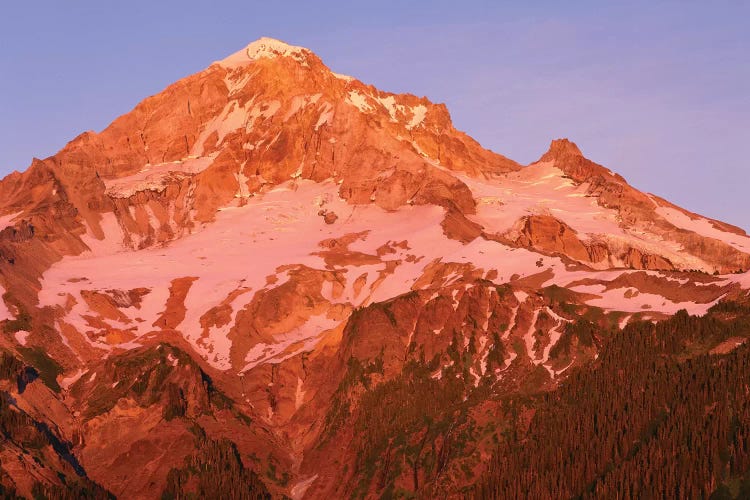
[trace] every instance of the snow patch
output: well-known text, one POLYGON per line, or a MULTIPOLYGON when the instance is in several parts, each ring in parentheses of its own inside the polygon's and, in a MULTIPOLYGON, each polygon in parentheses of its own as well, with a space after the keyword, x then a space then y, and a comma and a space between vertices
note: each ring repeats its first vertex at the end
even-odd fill
POLYGON ((9 226, 14 225, 15 219, 19 217, 24 212, 17 212, 0 216, 0 231, 9 226))
POLYGON ((310 95, 302 95, 294 96, 291 101, 290 106, 288 110, 285 114, 282 120, 283 122, 287 122, 288 120, 302 109, 315 103, 322 97, 321 93, 310 95))
POLYGON ((224 82, 228 90, 228 94, 230 97, 234 96, 237 92, 241 91, 253 78, 254 74, 249 74, 237 72, 235 74, 234 72, 229 74, 224 78, 224 82))
POLYGON ((569 369, 574 363, 572 360, 569 364, 560 370, 554 370, 546 365, 545 367, 548 371, 550 374, 551 378, 555 379, 556 378, 563 373, 569 369))
POLYGON ((471 376, 474 380, 473 383, 474 387, 478 387, 479 383, 481 379, 481 375, 476 372, 473 366, 469 367, 469 372, 471 376))
POLYGON ((355 80, 355 78, 351 76, 337 73, 333 72, 335 73, 332 73, 335 78, 348 82, 351 82, 355 80))
POLYGON ((678 228, 684 229, 698 234, 702 236, 719 240, 745 253, 750 253, 750 237, 720 230, 714 226, 712 222, 702 217, 692 218, 683 212, 670 207, 659 206, 656 210, 656 213, 678 228))
POLYGON ((504 361, 505 365, 503 369, 501 370, 503 371, 507 370, 511 365, 518 355, 515 351, 516 350, 511 350, 509 354, 509 358, 504 361))
POLYGON ((620 319, 618 323, 618 327, 620 330, 624 329, 627 325, 632 316, 633 315, 627 315, 620 319))
POLYGON ((557 325, 548 331, 549 338, 549 342, 544 349, 542 358, 539 363, 543 364, 553 378, 555 377, 555 372, 549 367, 545 365, 549 360, 550 353, 552 349, 557 343, 562 335, 562 328, 564 328, 565 323, 569 323, 569 320, 560 316, 547 307, 544 311, 557 321, 557 325))
POLYGON ((102 214, 99 223, 100 228, 103 234, 103 238, 99 239, 95 234, 93 229, 87 224, 87 230, 86 234, 81 236, 81 241, 91 250, 81 255, 81 257, 86 257, 91 254, 96 255, 101 255, 119 252, 124 250, 124 234, 114 213, 108 212, 102 214))
POLYGON ((80 379, 81 377, 87 371, 80 369, 75 373, 67 377, 63 378, 59 383, 60 387, 64 390, 68 390, 70 386, 80 379))
MULTIPOLYGON (((513 309, 512 316, 508 327, 502 336, 502 340, 506 340, 509 338, 512 331, 516 325, 518 313, 520 306, 515 306, 513 309)), ((524 293, 522 292, 513 292, 516 293, 524 293)), ((518 297, 518 295, 515 296, 518 297)), ((524 300, 525 302, 525 297, 524 300)), ((522 302, 524 301, 519 301, 522 302)))
POLYGON ((30 332, 22 330, 18 330, 14 335, 16 340, 20 345, 25 346, 26 346, 27 340, 30 334, 30 332))
POLYGON ((367 96, 361 94, 355 90, 351 90, 346 100, 346 102, 356 107, 363 112, 368 112, 373 110, 373 107, 367 103, 367 96))
POLYGON ((306 492, 312 484, 318 477, 318 473, 312 476, 298 482, 293 485, 290 491, 290 493, 292 500, 300 500, 304 497, 306 492))
POLYGON ((728 279, 728 281, 738 283, 744 289, 750 289, 750 270, 744 273, 740 274, 731 275, 728 279))
POLYGON ((674 302, 660 295, 642 292, 625 297, 625 293, 628 289, 619 288, 600 293, 601 297, 585 301, 589 305, 610 310, 620 311, 630 313, 655 311, 671 315, 684 308, 690 315, 702 315, 711 307, 719 301, 721 297, 709 303, 697 303, 692 301, 678 302, 674 302))
POLYGON ((303 389, 304 382, 299 376, 297 379, 297 384, 295 394, 295 410, 297 410, 301 407, 304 402, 305 391, 303 389))
POLYGON ((244 168, 246 163, 242 162, 237 173, 233 174, 238 184, 238 188, 235 194, 235 198, 246 198, 250 196, 250 192, 247 183, 249 179, 244 173, 244 168))
POLYGON ((163 191, 169 183, 178 180, 182 177, 199 173, 209 167, 213 162, 218 153, 214 153, 208 156, 194 157, 188 157, 175 161, 156 164, 148 164, 135 174, 119 178, 103 180, 106 188, 106 194, 114 198, 128 198, 141 191, 163 191))
POLYGON ((4 288, 0 285, 0 321, 13 318, 4 301, 2 297, 6 292, 4 288))
POLYGON ((243 128, 247 133, 253 130, 256 122, 260 117, 264 120, 268 119, 275 115, 281 107, 281 102, 277 100, 265 101, 256 103, 254 97, 241 106, 237 100, 228 101, 220 114, 206 125, 193 146, 191 154, 196 157, 205 156, 204 144, 212 135, 217 134, 216 146, 220 146, 227 135, 243 128))
POLYGON ((413 116, 409 123, 405 127, 410 130, 415 128, 422 124, 425 118, 427 111, 427 107, 423 105, 418 105, 410 109, 412 109, 413 116))
POLYGON ((539 313, 538 309, 534 311, 532 319, 528 330, 526 334, 523 338, 526 348, 527 354, 534 364, 538 364, 536 361, 535 353, 533 347, 535 343, 536 324, 539 313))
POLYGON ((405 106, 396 103, 395 97, 391 95, 384 98, 380 97, 374 97, 374 99, 384 107, 388 111, 390 118, 390 122, 398 122, 397 115, 399 112, 403 114, 405 111, 405 106))
POLYGON ((336 320, 332 320, 323 315, 310 317, 304 325, 284 334, 276 335, 274 344, 259 343, 250 349, 245 359, 246 365, 241 372, 245 372, 262 363, 268 363, 277 364, 299 353, 312 350, 324 332, 332 329, 340 323, 336 320))
POLYGON ((322 108, 320 116, 314 127, 316 131, 322 126, 328 123, 332 120, 334 113, 333 106, 327 102, 323 102, 322 108))

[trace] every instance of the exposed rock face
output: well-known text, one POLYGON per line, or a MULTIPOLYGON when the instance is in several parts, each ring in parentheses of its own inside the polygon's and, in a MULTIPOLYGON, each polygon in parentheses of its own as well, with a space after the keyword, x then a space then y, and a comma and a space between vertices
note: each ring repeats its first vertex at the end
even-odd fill
POLYGON ((593 162, 585 158, 576 144, 566 139, 558 139, 552 141, 548 150, 538 161, 551 161, 555 162, 556 166, 577 182, 582 183, 587 181, 593 177, 598 177, 624 183, 626 181, 621 177, 613 173, 604 167, 593 162))
POLYGON ((0 239, 8 242, 17 243, 30 240, 34 235, 34 227, 28 221, 24 220, 17 227, 9 226, 0 231, 0 239))
POLYGON ((496 431, 481 433, 507 395, 552 390, 570 369, 594 360, 610 330, 636 320, 657 320, 683 309, 699 315, 723 298, 743 298, 750 287, 749 274, 712 275, 750 269, 750 239, 742 230, 693 214, 629 186, 621 177, 583 157, 575 143, 558 139, 538 162, 525 167, 486 149, 453 127, 446 107, 415 96, 391 94, 331 71, 309 50, 265 38, 146 99, 100 133, 84 132, 56 154, 0 181, 0 351, 0 415, 15 422, 0 450, 0 483, 25 495, 81 483, 80 495, 107 490, 119 496, 150 498, 216 486, 199 471, 218 470, 220 485, 293 498, 375 497, 400 488, 425 498, 458 495, 469 482, 464 471, 476 469, 495 448, 496 431), (403 440, 391 439, 403 422, 403 440))
POLYGON ((317 213, 322 216, 326 224, 331 224, 335 223, 338 218, 338 217, 335 213, 335 212, 324 210, 322 210, 317 213))
POLYGON ((522 234, 516 241, 519 245, 538 249, 546 252, 562 254, 581 261, 593 260, 587 248, 578 238, 575 231, 565 224, 553 217, 540 215, 526 217, 523 223, 522 234))
MULTIPOLYGON (((595 242, 584 244, 578 237, 575 231, 564 223, 550 216, 537 215, 526 217, 521 221, 522 227, 520 236, 516 239, 516 243, 521 246, 533 248, 539 251, 568 257, 580 262, 601 263, 611 258, 610 251, 606 244, 595 242)), ((620 259, 626 267, 634 269, 663 270, 673 270, 674 266, 668 259, 657 255, 644 254, 641 250, 630 247, 620 259)))
POLYGON ((656 269, 669 270, 673 269, 672 264, 666 259, 659 256, 644 254, 638 250, 630 248, 624 259, 626 264, 634 269, 649 269, 654 270, 656 269))

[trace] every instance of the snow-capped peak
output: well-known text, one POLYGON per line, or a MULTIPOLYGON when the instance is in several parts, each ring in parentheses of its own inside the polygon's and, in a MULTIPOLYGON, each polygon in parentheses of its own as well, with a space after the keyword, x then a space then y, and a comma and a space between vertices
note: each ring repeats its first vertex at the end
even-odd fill
POLYGON ((292 57, 301 56, 310 50, 303 47, 289 45, 282 41, 267 37, 263 37, 247 45, 246 50, 247 56, 253 59, 257 59, 265 57, 274 57, 279 56, 292 57))
POLYGON ((302 47, 290 45, 282 41, 267 37, 264 37, 252 42, 244 48, 239 51, 218 62, 222 66, 229 68, 239 67, 259 59, 281 57, 290 57, 303 64, 306 64, 306 55, 310 53, 309 49, 302 47))

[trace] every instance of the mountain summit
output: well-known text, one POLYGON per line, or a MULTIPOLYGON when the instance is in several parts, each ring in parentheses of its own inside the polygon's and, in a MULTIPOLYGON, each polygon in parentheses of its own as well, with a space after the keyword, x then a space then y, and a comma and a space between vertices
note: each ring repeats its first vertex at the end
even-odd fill
POLYGON ((249 44, 243 49, 229 56, 218 63, 220 65, 226 68, 236 68, 262 58, 289 57, 302 64, 307 64, 306 57, 312 55, 311 51, 303 47, 293 46, 279 40, 267 37, 263 37, 249 44))
POLYGON ((582 157, 583 155, 577 145, 566 138, 558 139, 552 141, 548 150, 542 157, 540 161, 551 160, 563 157, 572 156, 578 156, 582 157))
POLYGON ((409 94, 392 94, 329 70, 312 51, 265 37, 148 98, 99 133, 83 132, 58 153, 0 181, 0 323, 2 330, 4 410, 20 414, 1 458, 0 484, 26 495, 74 484, 83 489, 142 499, 209 491, 216 476, 239 491, 310 498, 378 496, 388 487, 428 496, 454 495, 472 482, 463 471, 479 467, 495 445, 475 433, 496 409, 501 395, 552 391, 573 371, 597 360, 605 335, 571 337, 581 318, 605 332, 636 322, 664 320, 682 309, 701 315, 723 300, 744 299, 750 286, 750 238, 741 229, 700 216, 630 186, 622 177, 584 157, 573 141, 555 139, 540 160, 526 167, 487 149, 453 126, 446 106, 409 94), (413 421, 413 433, 394 438, 385 412, 376 423, 369 417, 410 397, 416 383, 445 405, 418 409, 429 423, 426 430, 413 421), (462 420, 455 433, 442 408, 454 408, 462 420), (39 452, 30 452, 24 436, 34 434, 39 452), (215 466, 215 477, 199 475, 215 466))

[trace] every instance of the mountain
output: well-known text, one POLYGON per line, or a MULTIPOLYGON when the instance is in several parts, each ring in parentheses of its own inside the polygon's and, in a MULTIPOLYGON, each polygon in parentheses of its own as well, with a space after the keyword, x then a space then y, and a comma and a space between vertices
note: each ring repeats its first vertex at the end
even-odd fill
MULTIPOLYGON (((523 471, 548 455, 550 438, 565 444, 575 464, 560 460, 556 478, 537 484, 539 496, 577 496, 599 481, 612 491, 606 471, 629 473, 647 430, 661 422, 652 410, 671 405, 667 393, 656 391, 644 408, 635 405, 636 391, 619 395, 616 378, 663 382, 693 373, 715 387, 738 444, 749 435, 745 395, 726 401, 727 379, 713 382, 711 363, 746 367, 750 284, 750 238, 743 230, 690 212, 630 186, 622 177, 590 160, 568 139, 555 140, 537 162, 524 166, 484 148, 453 126, 446 106, 408 94, 391 94, 329 70, 311 50, 264 38, 149 97, 99 133, 84 132, 58 152, 0 180, 0 351, 0 425, 7 440, 0 447, 0 484, 6 494, 144 498, 223 494, 238 498, 439 497, 503 497, 529 490, 528 483, 511 483, 497 471, 523 471), (573 467, 593 453, 565 440, 554 428, 580 432, 592 444, 599 436, 574 418, 606 418, 614 435, 622 414, 639 411, 619 450, 580 472, 573 467), (602 398, 624 403, 620 410, 602 409, 602 398), (568 411, 576 393, 582 412, 568 411), (643 337, 665 340, 642 346, 643 337)), ((747 463, 732 440, 709 473, 691 475, 691 492, 737 488, 747 463)), ((648 496, 657 486, 645 485, 638 491, 648 496)))

